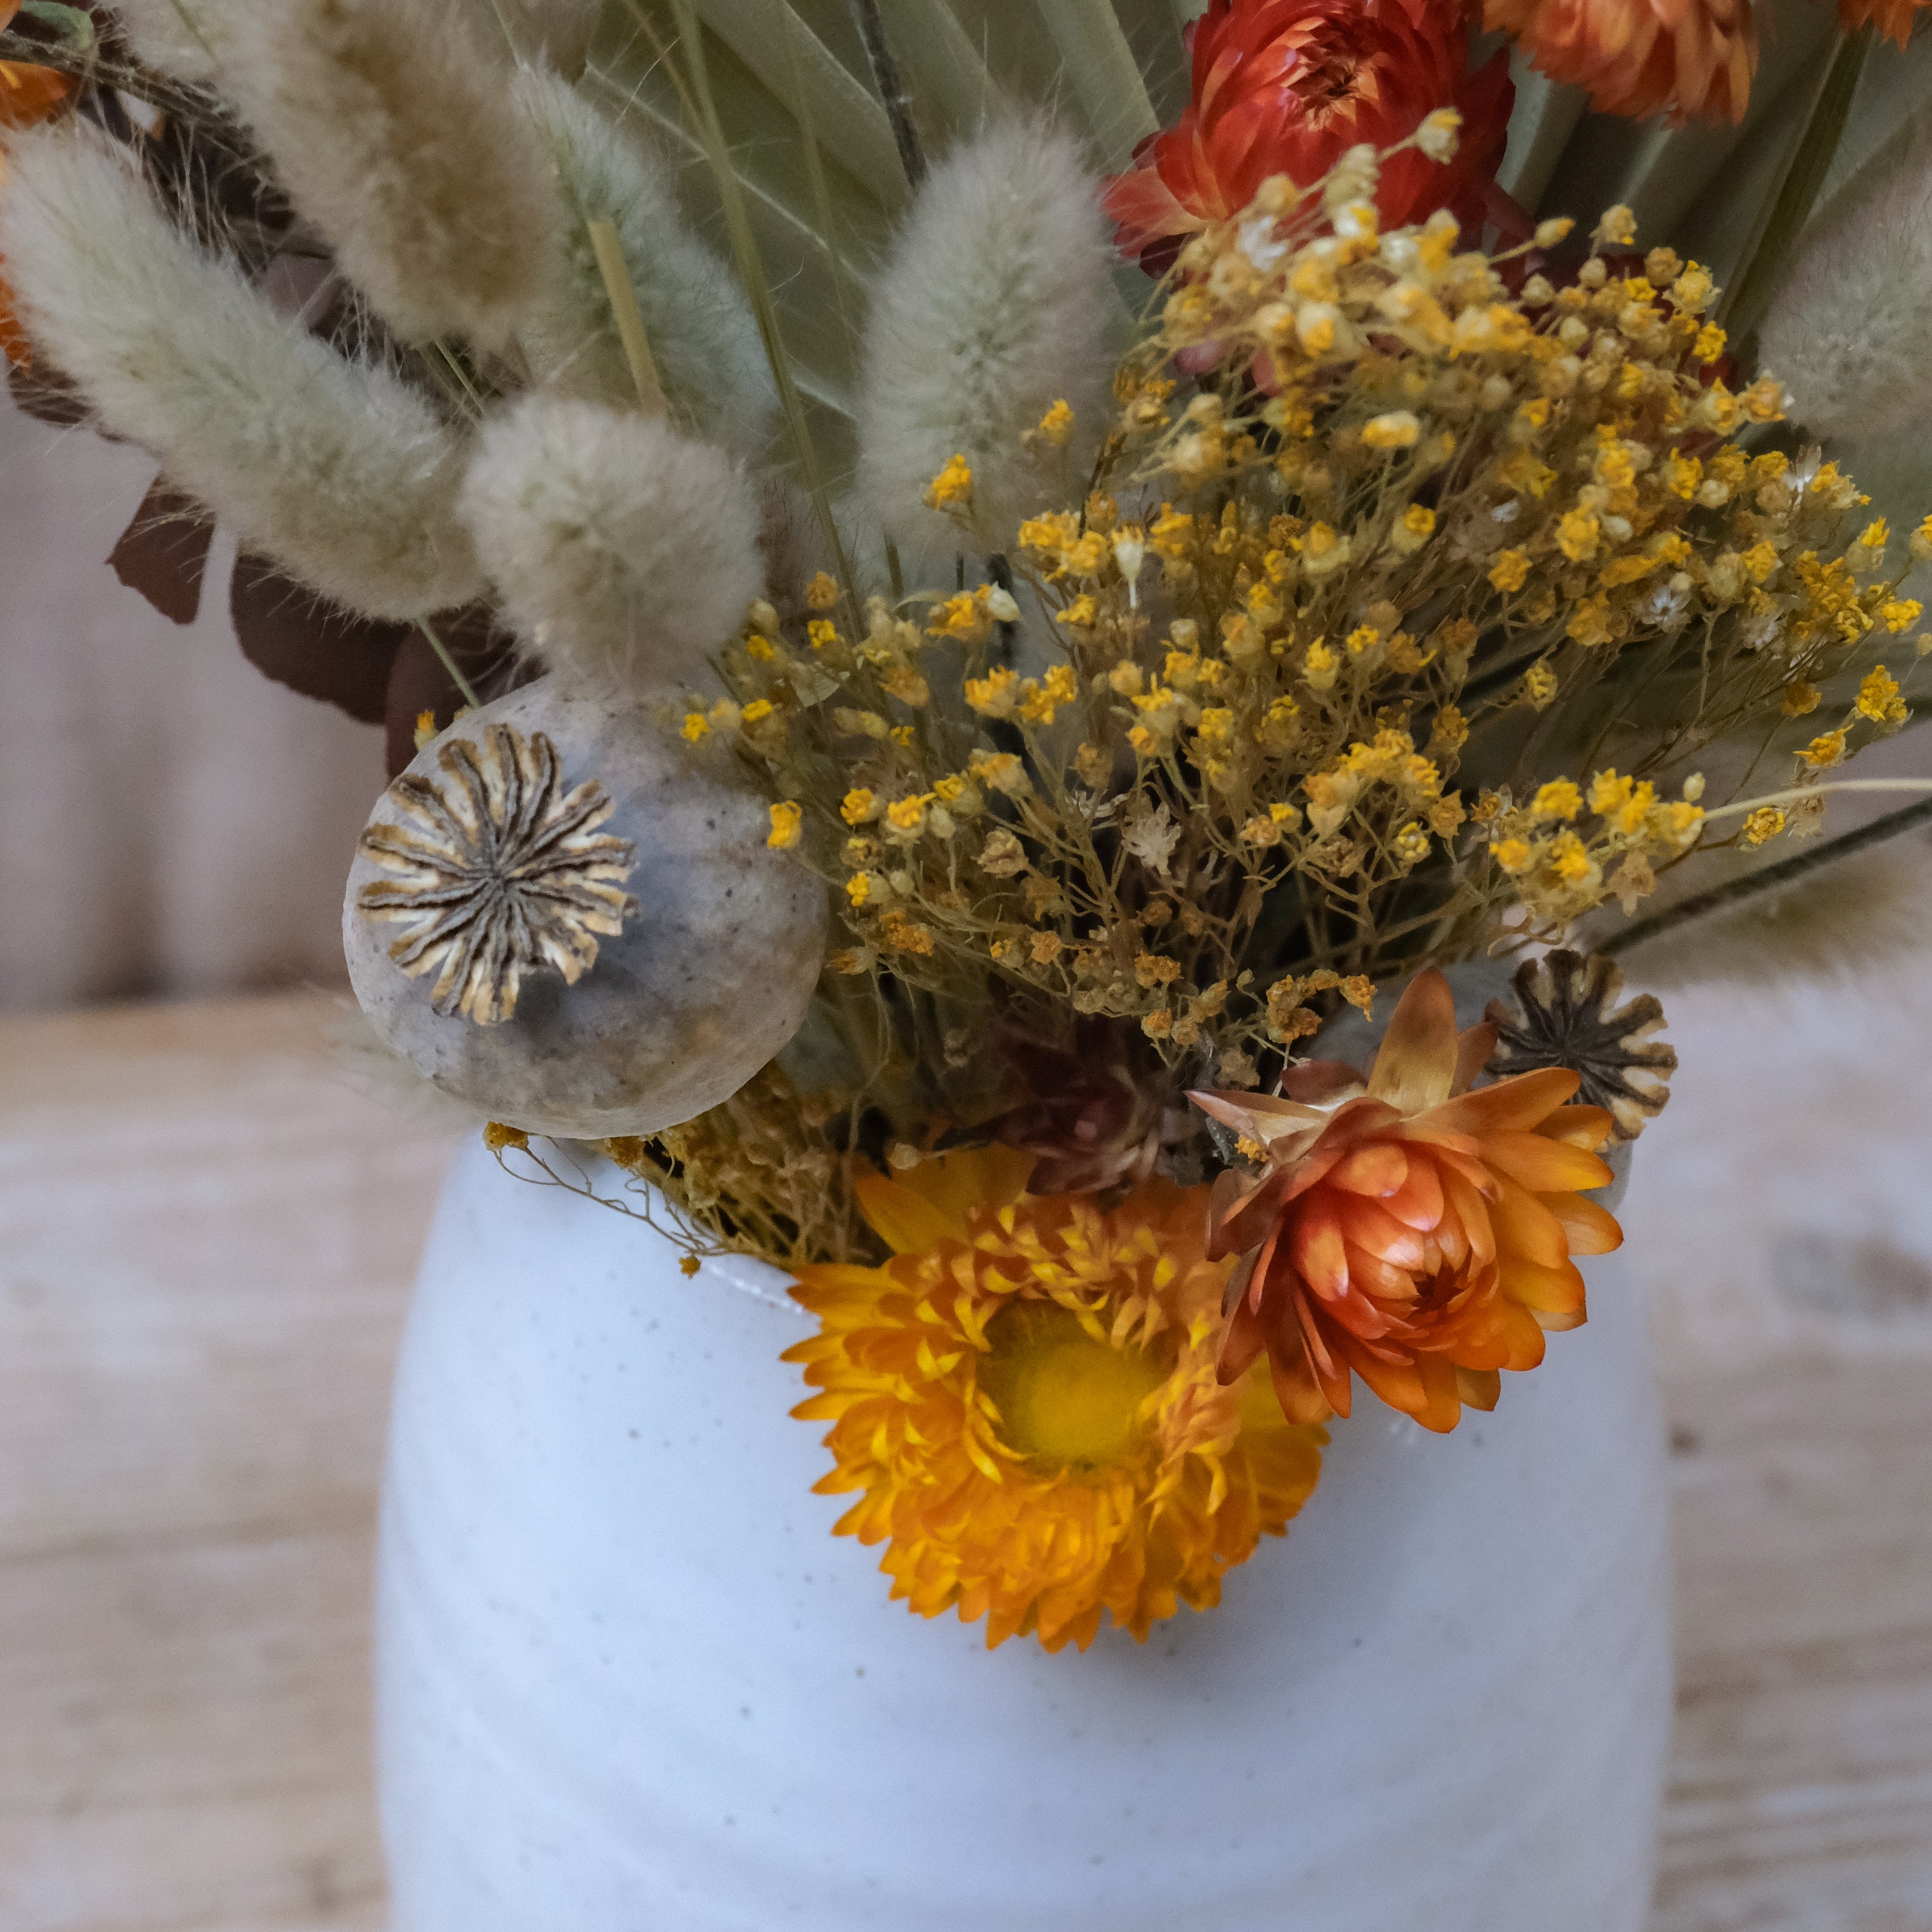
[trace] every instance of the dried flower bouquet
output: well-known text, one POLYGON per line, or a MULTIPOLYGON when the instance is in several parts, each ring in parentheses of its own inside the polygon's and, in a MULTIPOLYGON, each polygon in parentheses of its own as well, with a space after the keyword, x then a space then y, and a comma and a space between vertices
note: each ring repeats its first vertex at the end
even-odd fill
MULTIPOLYGON (((167 467, 116 564, 177 615, 219 514, 243 536, 233 597, 244 647, 286 681, 387 722, 398 766, 351 875, 344 933, 359 998, 397 1059, 475 1109, 506 1165, 655 1220, 688 1256, 736 1250, 784 1268, 820 1328, 796 1350, 848 1514, 911 1608, 1060 1646, 1216 1602, 1223 1576, 1300 1508, 1356 1388, 1440 1432, 1585 1318, 1581 1256, 1617 1246, 1601 1150, 1641 1131, 1675 1063, 1653 998, 1618 1005, 1618 929, 1705 876, 1733 896, 1772 876, 1740 862, 1818 830, 1840 766, 1905 721, 1908 668, 1932 644, 1904 578, 1932 554, 1932 519, 1897 536, 1726 328, 1717 279, 1611 206, 1588 236, 1526 213, 1498 182, 1512 92, 1500 56, 1471 71, 1468 20, 1434 0, 1215 0, 1192 34, 1190 104, 1103 183, 1077 140, 1036 112, 1001 111, 934 162, 878 12, 859 9, 907 205, 875 281, 843 428, 823 434, 831 392, 795 354, 694 18, 625 10, 711 164, 734 264, 692 227, 608 62, 585 64, 592 9, 529 4, 498 22, 359 0, 121 8, 106 22, 25 0, 44 68, 0 196, 0 240, 38 399, 152 447, 167 467), (1444 967, 1517 961, 1514 995, 1460 1028, 1444 967), (1370 1064, 1324 1052, 1323 1030, 1348 1006, 1388 1022, 1370 1064)), ((1550 70, 1626 109, 1742 112, 1750 31, 1663 66, 1654 36, 1618 72, 1538 8, 1498 10, 1550 70)), ((1788 251, 1818 170, 1844 123, 1826 90, 1763 231, 1788 251)), ((806 142, 836 280, 833 182, 806 142)))

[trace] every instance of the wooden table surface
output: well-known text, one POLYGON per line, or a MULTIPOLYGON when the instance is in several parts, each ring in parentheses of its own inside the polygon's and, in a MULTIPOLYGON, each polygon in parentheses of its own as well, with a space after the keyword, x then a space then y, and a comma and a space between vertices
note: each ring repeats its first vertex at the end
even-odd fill
MULTIPOLYGON (((388 1372, 413 1258, 449 1143, 347 1088, 321 1041, 329 1002, 318 996, 14 1020, 0 1024, 0 1932, 375 1932, 385 1918, 368 1764, 368 1618, 372 1521, 388 1372)), ((1918 1104, 1932 1070, 1932 1020, 1906 976, 1788 1004, 1705 992, 1672 1000, 1673 1034, 1685 1060, 1673 1106, 1648 1137, 1626 1219, 1650 1278, 1672 1417, 1679 1574, 1680 1719, 1655 1932, 1932 1932, 1932 1126, 1918 1104)))

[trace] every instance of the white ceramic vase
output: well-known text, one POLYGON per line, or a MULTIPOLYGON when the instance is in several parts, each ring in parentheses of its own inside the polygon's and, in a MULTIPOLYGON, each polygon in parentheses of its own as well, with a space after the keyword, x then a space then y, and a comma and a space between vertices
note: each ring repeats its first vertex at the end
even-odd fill
POLYGON ((508 1178, 478 1144, 453 1172, 424 1262, 398 1382, 380 1568, 380 1702, 382 1791, 398 1932, 1640 1932, 1649 1894, 1671 1700, 1660 1420, 1633 1280, 1616 1256, 1589 1263, 1592 1320, 1445 1440, 1364 1400, 1335 1433, 1319 1490, 1298 1522, 1230 1578, 1222 1608, 1160 1625, 1144 1647, 1109 1630, 1084 1654, 1016 1640, 988 1654, 981 1627, 921 1621, 889 1600, 874 1552, 830 1533, 842 1502, 811 1493, 828 1463, 820 1428, 788 1416, 803 1387, 778 1354, 808 1326, 769 1270, 722 1263, 689 1280, 650 1228, 566 1193, 508 1178))

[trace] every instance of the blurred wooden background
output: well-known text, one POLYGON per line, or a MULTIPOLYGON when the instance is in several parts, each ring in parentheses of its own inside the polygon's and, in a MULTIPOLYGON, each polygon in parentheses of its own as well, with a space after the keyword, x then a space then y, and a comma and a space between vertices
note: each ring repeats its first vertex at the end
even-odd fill
MULTIPOLYGON (((0 1932, 376 1932, 385 1919, 370 1787, 366 1707, 370 1539, 388 1376, 416 1250, 448 1146, 347 1088, 321 1042, 329 1000, 317 994, 0 1022, 0 1932)), ((1704 992, 1672 997, 1672 1033, 1685 1061, 1673 1106, 1647 1138, 1628 1216, 1652 1281, 1673 1420, 1679 1571, 1681 1718, 1655 1932, 1932 1932, 1932 1130, 1921 1099, 1932 1063, 1932 1013, 1904 975, 1794 998, 1704 992)))

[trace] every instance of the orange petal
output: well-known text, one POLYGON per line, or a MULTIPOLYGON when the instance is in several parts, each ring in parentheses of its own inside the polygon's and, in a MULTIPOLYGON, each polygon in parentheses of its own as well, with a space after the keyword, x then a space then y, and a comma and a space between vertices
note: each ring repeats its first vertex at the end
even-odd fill
POLYGON ((1542 1268, 1559 1268, 1568 1263, 1569 1252, 1563 1226, 1533 1193, 1511 1183, 1505 1184, 1490 1209, 1504 1268, 1514 1267, 1519 1256, 1542 1268))
MULTIPOLYGON (((1482 1194, 1460 1173, 1451 1168, 1442 1171, 1448 1210, 1444 1222, 1453 1214, 1468 1245, 1468 1254, 1481 1264, 1494 1261, 1497 1247, 1486 1202, 1482 1194)), ((1442 1231, 1438 1231, 1437 1240, 1447 1249, 1442 1231)))
POLYGON ((1580 1084, 1580 1076, 1568 1069, 1553 1067, 1538 1069, 1480 1088, 1430 1109, 1416 1126, 1475 1135, 1535 1127, 1570 1098, 1580 1084))
POLYGON ((1410 1160, 1404 1184, 1396 1192, 1384 1198, 1382 1204, 1391 1215, 1408 1226, 1425 1232, 1436 1228, 1444 1213, 1444 1198, 1442 1183, 1434 1162, 1424 1156, 1410 1160))
POLYGON ((1451 1432, 1460 1420, 1462 1406, 1458 1370, 1454 1364, 1440 1357, 1425 1354, 1418 1362, 1426 1398, 1424 1408, 1415 1413, 1414 1419, 1423 1426, 1439 1434, 1451 1432))
POLYGON ((1535 1313, 1501 1294, 1490 1295, 1474 1323, 1464 1324, 1455 1335, 1450 1353, 1459 1364, 1474 1372, 1507 1369, 1520 1372, 1539 1365, 1545 1352, 1544 1332, 1535 1313))
POLYGON ((1490 1167, 1536 1193, 1603 1187, 1613 1178, 1610 1168, 1598 1156, 1568 1142, 1532 1132, 1510 1131, 1486 1134, 1482 1138, 1482 1158, 1490 1167))
MULTIPOLYGON (((1300 1345, 1306 1349, 1314 1372, 1326 1389, 1338 1378, 1346 1384, 1347 1370, 1337 1364, 1324 1336, 1323 1323, 1318 1312, 1321 1305, 1306 1294, 1297 1294, 1292 1304, 1295 1329, 1300 1345)), ((1289 1346, 1287 1324, 1283 1323, 1280 1346, 1289 1346)), ((1338 1412, 1346 1414, 1346 1398, 1338 1412)))
POLYGON ((1420 1234, 1393 1216, 1380 1202, 1357 1195, 1338 1194, 1328 1198, 1346 1239, 1354 1247, 1364 1250, 1400 1267, 1412 1268, 1422 1264, 1425 1244, 1420 1234))
POLYGON ((1558 1267, 1545 1266, 1531 1261, 1512 1258, 1500 1271, 1503 1291, 1512 1300, 1539 1314, 1566 1315, 1582 1311, 1585 1306, 1586 1292, 1582 1276, 1574 1264, 1566 1262, 1558 1267))
POLYGON ((1472 1370, 1457 1365, 1456 1373, 1458 1392, 1463 1403, 1487 1413, 1497 1407, 1500 1393, 1500 1374, 1497 1370, 1472 1370))
POLYGON ((1347 1258, 1352 1282, 1370 1295, 1406 1302, 1414 1302, 1419 1293, 1410 1271, 1378 1254, 1363 1250, 1352 1243, 1348 1246, 1347 1258))
POLYGON ((869 1225, 897 1253, 917 1252, 945 1240, 967 1239, 966 1216, 971 1208, 1006 1206, 1023 1194, 1036 1157, 1004 1147, 994 1145, 950 1153, 890 1176, 866 1166, 856 1173, 854 1186, 860 1209, 869 1225))
POLYGON ((1318 1199, 1297 1216, 1290 1238, 1290 1257, 1297 1271, 1313 1293, 1332 1297, 1345 1292, 1348 1280, 1343 1234, 1336 1216, 1325 1201, 1318 1199))
POLYGON ((1599 1204, 1567 1193, 1541 1195, 1543 1204, 1564 1227, 1571 1256, 1612 1252, 1622 1246, 1624 1235, 1617 1220, 1599 1204))
POLYGON ((1384 1196, 1395 1193, 1407 1179, 1408 1156, 1400 1142, 1377 1139, 1357 1148, 1342 1159, 1329 1174, 1330 1185, 1360 1196, 1384 1196))
POLYGON ((1351 1364, 1376 1396, 1389 1406, 1419 1418, 1429 1405, 1429 1395, 1420 1366, 1412 1358, 1397 1362, 1384 1361, 1362 1351, 1352 1352, 1351 1364))
POLYGON ((1288 1100, 1310 1104, 1325 1110, 1331 1109, 1343 1099, 1364 1090, 1360 1073, 1354 1067, 1342 1062, 1323 1060, 1302 1061, 1286 1069, 1281 1078, 1282 1090, 1288 1100))
POLYGON ((1278 1219, 1292 1178, 1286 1171, 1275 1171, 1252 1184, 1245 1184, 1238 1174, 1234 1187, 1226 1186, 1232 1169, 1217 1178, 1210 1198, 1208 1256, 1211 1261, 1258 1246, 1278 1219))
POLYGON ((1454 998, 1446 979, 1438 969, 1430 968, 1417 974, 1404 992, 1391 1016, 1370 1078, 1367 1093, 1406 1114, 1418 1114, 1438 1106, 1449 1097, 1456 1070, 1457 1042, 1454 998))
POLYGON ((1348 1414, 1348 1394, 1346 1376, 1342 1381, 1340 1405, 1332 1404, 1298 1340, 1286 1346, 1270 1350, 1270 1376, 1276 1396, 1285 1418, 1292 1423, 1311 1425, 1324 1421, 1331 1413, 1348 1414))
POLYGON ((1484 1021, 1465 1030, 1458 1037, 1456 1062, 1451 1089, 1452 1096, 1466 1092, 1488 1064, 1495 1052, 1500 1030, 1496 1022, 1484 1021))
POLYGON ((1540 1329, 1550 1333, 1566 1332, 1586 1324, 1586 1312, 1580 1308, 1574 1311, 1531 1311, 1540 1329))
POLYGON ((1266 1144, 1287 1134, 1322 1125, 1329 1117, 1325 1111, 1274 1096, 1248 1093, 1190 1090, 1187 1097, 1203 1112, 1220 1124, 1266 1144))
POLYGON ((1286 1228, 1280 1219, 1273 1224, 1261 1246, 1255 1251, 1252 1268, 1246 1299, 1258 1313, 1270 1298, 1278 1305, 1292 1306, 1298 1296, 1300 1284, 1281 1254, 1281 1246, 1286 1228))
POLYGON ((1493 1197, 1502 1183, 1500 1176, 1477 1154, 1463 1153, 1459 1148, 1442 1144, 1436 1150, 1438 1172, 1444 1176, 1454 1174, 1485 1198, 1493 1197))
POLYGON ((52 69, 33 64, 0 62, 0 126, 26 128, 50 117, 67 99, 74 86, 69 77, 52 69))
MULTIPOLYGON (((1525 1372, 1540 1365, 1545 1356, 1544 1329, 1549 1325, 1544 1315, 1504 1300, 1498 1300, 1497 1311, 1499 1318, 1499 1331, 1508 1351, 1499 1366, 1515 1372, 1525 1372)), ((1582 1320, 1580 1311, 1575 1318, 1578 1324, 1582 1320)))
POLYGON ((1594 1153, 1599 1151, 1610 1135, 1614 1125, 1613 1118, 1606 1108, 1580 1105, 1562 1107, 1548 1118, 1536 1130, 1546 1136, 1594 1153))
POLYGON ((1223 1286, 1222 1305, 1224 1317, 1245 1299, 1259 1299, 1248 1295, 1262 1252, 1258 1250, 1242 1256, 1231 1271, 1223 1286))

